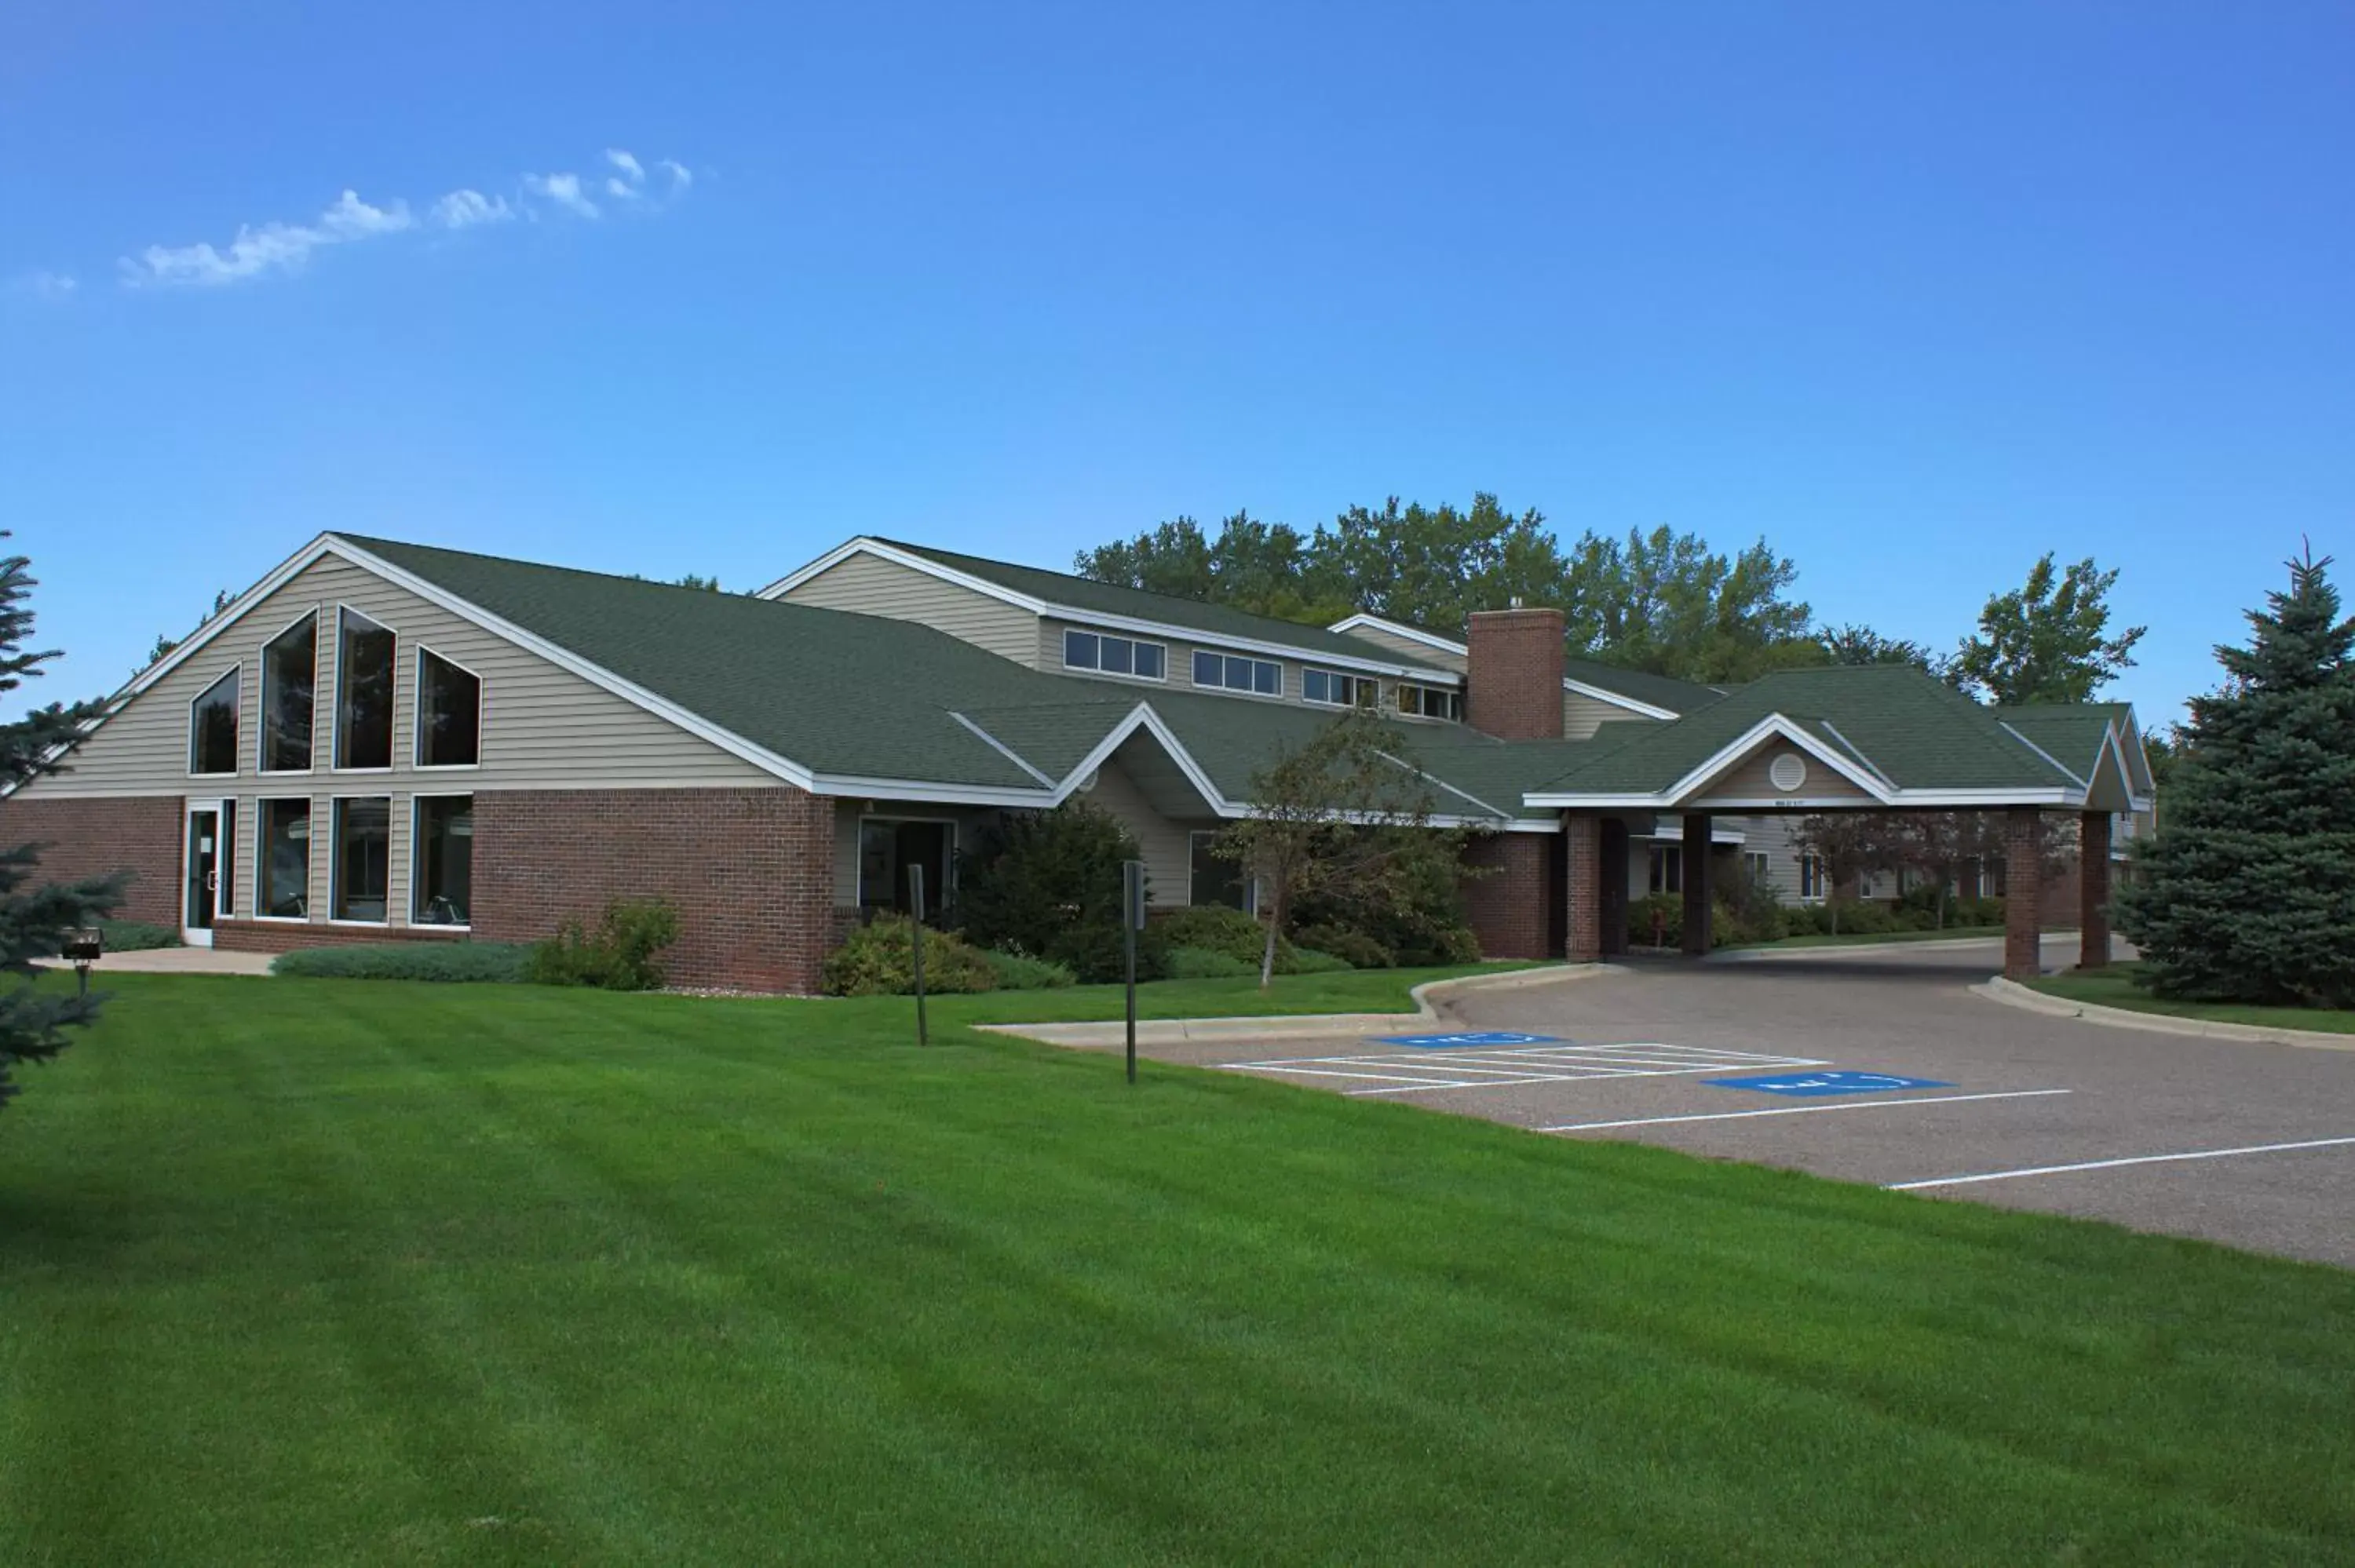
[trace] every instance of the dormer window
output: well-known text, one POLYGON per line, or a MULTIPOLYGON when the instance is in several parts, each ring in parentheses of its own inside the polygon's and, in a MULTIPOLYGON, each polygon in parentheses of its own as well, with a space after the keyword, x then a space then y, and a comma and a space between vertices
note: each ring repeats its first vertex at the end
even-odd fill
POLYGON ((1397 688, 1397 710, 1404 715, 1458 722, 1463 719, 1463 698, 1460 690, 1427 686, 1401 683, 1397 688))
POLYGON ((1193 685, 1278 697, 1283 692, 1282 666, 1276 662, 1198 650, 1192 657, 1193 685))
POLYGON ((1380 684, 1373 678, 1319 669, 1304 669, 1302 681, 1304 700, 1309 703, 1337 706, 1378 707, 1380 704, 1380 684))
POLYGON ((1165 680, 1167 652, 1164 644, 1072 629, 1063 633, 1063 661, 1065 668, 1155 680, 1165 680))

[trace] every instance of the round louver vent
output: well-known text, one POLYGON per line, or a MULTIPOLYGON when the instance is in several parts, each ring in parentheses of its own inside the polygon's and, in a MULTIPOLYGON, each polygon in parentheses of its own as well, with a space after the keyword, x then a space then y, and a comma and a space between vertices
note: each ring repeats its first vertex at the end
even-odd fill
POLYGON ((1806 781, 1808 772, 1804 759, 1795 753, 1787 752, 1774 758, 1769 768, 1769 779, 1777 790, 1786 793, 1796 791, 1806 781))

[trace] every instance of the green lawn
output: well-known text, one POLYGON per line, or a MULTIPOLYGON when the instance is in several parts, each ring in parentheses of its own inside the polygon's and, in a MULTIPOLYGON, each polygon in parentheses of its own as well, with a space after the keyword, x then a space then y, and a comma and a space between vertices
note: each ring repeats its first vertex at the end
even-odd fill
MULTIPOLYGON (((1140 1019, 1193 1018, 1351 1012, 1414 1012, 1412 989, 1428 981, 1542 967, 1525 961, 1497 960, 1456 967, 1354 970, 1279 977, 1263 991, 1256 978, 1156 981, 1138 986, 1138 1007, 1140 1019)), ((955 1020, 976 1022, 1116 1021, 1124 1016, 1124 987, 1097 984, 1050 991, 1008 991, 955 999, 930 998, 927 1008, 949 1005, 955 1020)))
POLYGON ((1115 1060, 951 1028, 1010 999, 942 1001, 943 1044, 912 1046, 904 1001, 780 1002, 321 980, 119 977, 107 1021, 0 1115, 0 1563, 974 1562, 2317 1563, 2355 1556, 2355 1275, 2073 1223, 1508 1128, 1225 1075, 1154 1067, 1130 1090, 1115 1060))
POLYGON ((2355 1033, 2355 1012, 2173 1001, 2157 998, 2133 984, 2131 966, 2121 965, 2097 973, 2071 973, 2028 982, 2036 990, 2074 1001, 2206 1021, 2325 1033, 2355 1033))

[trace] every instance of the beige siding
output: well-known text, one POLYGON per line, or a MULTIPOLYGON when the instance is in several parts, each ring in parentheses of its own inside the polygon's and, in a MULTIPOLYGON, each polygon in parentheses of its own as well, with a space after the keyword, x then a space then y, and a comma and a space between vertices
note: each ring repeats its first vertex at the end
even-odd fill
POLYGON ((1778 800, 1792 797, 1875 804, 1871 797, 1819 759, 1797 750, 1787 742, 1778 738, 1767 740, 1748 758, 1733 765, 1695 792, 1695 799, 1721 799, 1740 800, 1778 800), (1773 783, 1768 774, 1774 759, 1787 753, 1799 756, 1807 768, 1805 781, 1796 791, 1783 791, 1773 783))
POLYGON ((1604 724, 1622 722, 1657 722, 1643 715, 1565 689, 1563 699, 1564 735, 1567 739, 1591 738, 1604 724))
MULTIPOLYGON (((1148 881, 1148 902, 1155 906, 1183 907, 1190 902, 1190 850, 1188 824, 1162 817, 1135 783, 1113 763, 1101 768, 1095 787, 1082 798, 1121 820, 1137 838, 1148 881)), ((1194 825, 1215 828, 1216 822, 1202 822, 1194 825)))
POLYGON ((1037 666, 1039 658, 1038 618, 1028 610, 882 557, 862 553, 853 555, 781 596, 783 601, 923 624, 1015 662, 1037 666))
POLYGON ((1377 629, 1360 626, 1350 630, 1346 635, 1372 643, 1380 654, 1393 655, 1401 660, 1462 673, 1468 667, 1465 655, 1432 647, 1428 644, 1377 629))
MULTIPOLYGON (((1086 622, 1043 619, 1039 622, 1038 655, 1040 668, 1058 674, 1134 689, 1143 697, 1162 690, 1204 691, 1244 701, 1271 702, 1279 700, 1321 712, 1335 711, 1327 705, 1307 704, 1303 694, 1305 671, 1313 667, 1354 675, 1364 674, 1305 654, 1276 656, 1248 652, 1217 641, 1142 637, 1124 632, 1110 631, 1086 622), (1063 663, 1063 635, 1067 630, 1096 631, 1154 643, 1166 649, 1166 678, 1158 681, 1067 669, 1063 663), (1193 656, 1196 651, 1235 654, 1276 663, 1282 671, 1281 697, 1232 692, 1221 687, 1196 687, 1193 679, 1193 656)), ((1379 681, 1384 710, 1410 723, 1432 722, 1396 714, 1396 681, 1364 675, 1379 681)), ((1376 657, 1382 651, 1369 650, 1367 657, 1376 657)))

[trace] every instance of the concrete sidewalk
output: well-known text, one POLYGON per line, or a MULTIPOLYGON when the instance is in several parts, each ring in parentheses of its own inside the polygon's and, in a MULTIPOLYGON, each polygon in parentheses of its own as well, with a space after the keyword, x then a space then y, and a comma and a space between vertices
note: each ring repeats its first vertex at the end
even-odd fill
MULTIPOLYGON (((94 973, 144 973, 268 976, 272 955, 184 947, 106 954, 91 967, 94 973)), ((70 970, 74 966, 62 959, 35 959, 39 967, 70 970)))

